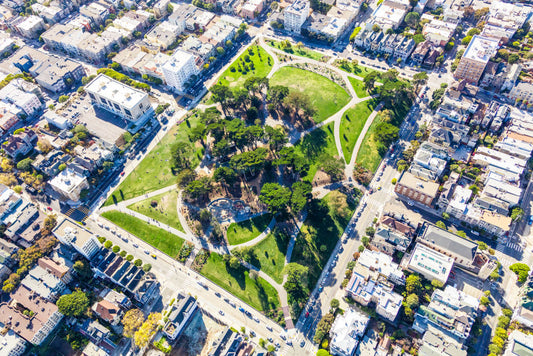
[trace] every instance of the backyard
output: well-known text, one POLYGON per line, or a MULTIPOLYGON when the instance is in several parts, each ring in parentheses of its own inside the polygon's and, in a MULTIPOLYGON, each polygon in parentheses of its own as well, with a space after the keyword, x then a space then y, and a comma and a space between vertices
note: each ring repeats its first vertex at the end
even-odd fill
POLYGON ((219 254, 211 252, 205 264, 201 267, 200 272, 204 276, 236 296, 253 307, 260 311, 265 311, 278 309, 280 305, 278 294, 274 287, 260 277, 254 279, 250 278, 250 273, 245 267, 241 266, 235 269, 230 268, 219 254))
POLYGON ((108 220, 166 254, 175 259, 184 243, 183 239, 161 228, 151 225, 144 221, 130 215, 115 210, 111 210, 101 214, 102 217, 108 220))
POLYGON ((248 50, 244 51, 239 58, 233 62, 219 78, 219 83, 230 86, 232 89, 241 88, 248 77, 266 77, 269 73, 273 65, 273 61, 270 55, 260 46, 256 45, 251 45, 248 50), (254 69, 251 69, 252 63, 254 69))
POLYGON ((189 118, 179 125, 172 126, 169 131, 161 140, 115 190, 104 203, 104 207, 121 201, 130 199, 167 186, 174 184, 175 182, 171 167, 171 151, 174 144, 183 143, 188 147, 185 153, 189 158, 192 167, 196 167, 203 156, 203 147, 199 146, 194 149, 195 143, 191 142, 189 136, 192 128, 196 127, 199 121, 198 115, 194 115, 189 118))
POLYGON ((373 100, 368 100, 355 105, 355 106, 346 111, 341 121, 340 128, 340 133, 343 153, 346 162, 350 162, 355 145, 368 118, 374 109, 376 102, 373 100))
POLYGON ((238 245, 249 241, 255 238, 261 234, 268 226, 272 220, 272 214, 268 213, 266 214, 260 215, 248 220, 243 221, 236 223, 235 222, 230 224, 227 230, 227 237, 229 245, 238 245))
POLYGON ((178 193, 176 189, 170 191, 141 201, 128 206, 128 209, 135 211, 148 217, 159 221, 162 223, 174 228, 180 231, 185 232, 179 220, 177 206, 178 193), (151 206, 156 202, 155 206, 151 206))
POLYGON ((322 122, 329 117, 334 114, 347 104, 350 100, 350 95, 340 86, 329 79, 319 74, 301 69, 292 67, 283 67, 274 73, 270 81, 270 86, 279 85, 289 87, 290 90, 297 90, 308 95, 316 112, 313 118, 316 123, 322 122))
POLYGON ((334 134, 333 132, 334 126, 333 122, 314 130, 310 133, 306 135, 295 144, 295 150, 308 159, 309 168, 306 175, 301 178, 312 182, 315 175, 319 168, 322 161, 321 158, 325 154, 331 156, 337 156, 338 152, 335 143, 334 134))

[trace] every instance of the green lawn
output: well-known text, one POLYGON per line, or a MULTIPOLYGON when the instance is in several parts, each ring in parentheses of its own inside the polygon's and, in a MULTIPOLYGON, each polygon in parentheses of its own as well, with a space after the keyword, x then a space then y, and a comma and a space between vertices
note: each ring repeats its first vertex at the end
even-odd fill
POLYGON ((268 213, 253 218, 248 220, 242 221, 238 223, 231 223, 227 230, 227 238, 230 245, 238 245, 250 241, 258 236, 267 228, 270 223, 272 219, 272 214, 268 213))
POLYGON ((219 78, 219 83, 230 86, 233 90, 238 87, 242 87, 246 79, 250 77, 266 77, 272 68, 273 64, 273 60, 269 54, 260 46, 256 45, 252 45, 238 58, 226 70, 219 78), (249 68, 252 62, 254 66, 254 69, 249 68), (248 70, 244 69, 245 64, 248 68, 248 70), (249 61, 246 61, 246 57, 249 57, 249 61), (240 65, 241 71, 239 71, 239 63, 240 65))
POLYGON ((140 213, 146 216, 159 221, 162 223, 174 228, 180 231, 185 232, 179 220, 177 209, 178 192, 175 190, 161 194, 144 200, 130 205, 128 207, 129 209, 140 213), (158 206, 154 207, 151 206, 151 201, 156 201, 158 206))
MULTIPOLYGON (((354 67, 350 62, 346 65, 340 65, 340 64, 336 62, 335 65, 339 68, 347 72, 364 78, 366 75, 372 72, 376 72, 381 73, 382 71, 377 70, 367 67, 364 66, 360 64, 354 67)), ((382 80, 378 78, 376 81, 378 82, 382 82, 382 80)))
MULTIPOLYGON (((298 237, 292 255, 291 262, 295 262, 303 265, 309 267, 308 282, 309 289, 312 290, 318 279, 330 255, 338 240, 341 236, 355 209, 355 206, 347 206, 343 216, 338 216, 330 206, 330 200, 331 194, 343 194, 338 192, 333 192, 325 196, 322 200, 318 201, 312 202, 308 209, 308 216, 301 229, 301 233, 298 237)), ((343 278, 343 276, 337 276, 337 278, 343 278)))
POLYGON ((349 80, 356 93, 356 94, 359 98, 363 98, 369 96, 369 94, 364 87, 364 82, 352 77, 348 77, 349 80))
MULTIPOLYGON (((377 126, 382 120, 379 114, 378 114, 366 134, 360 149, 357 155, 356 162, 372 172, 376 171, 384 155, 387 151, 389 147, 383 147, 382 143, 375 139, 375 134, 377 126)), ((393 113, 392 122, 393 123, 399 126, 408 111, 410 106, 405 102, 404 106, 395 108, 392 112, 393 113)))
POLYGON ((316 73, 293 67, 283 67, 276 71, 270 80, 270 85, 281 85, 289 87, 292 90, 298 90, 307 94, 310 98, 316 112, 313 118, 316 123, 323 121, 338 111, 350 101, 350 96, 342 87, 325 77, 316 73))
POLYGON ((183 239, 165 230, 149 224, 144 221, 130 215, 114 210, 101 213, 101 216, 151 245, 173 258, 176 258, 184 242, 183 239))
POLYGON ((325 154, 332 156, 337 156, 338 152, 335 143, 333 129, 334 131, 334 123, 332 122, 322 127, 314 130, 310 133, 306 135, 295 144, 295 150, 308 160, 309 168, 306 175, 301 178, 312 182, 313 179, 321 163, 321 156, 325 154))
POLYGON ((271 277, 277 282, 281 284, 283 280, 283 271, 285 263, 285 257, 289 241, 289 236, 276 227, 264 240, 253 246, 256 252, 257 260, 252 262, 252 264, 260 269, 271 277))
POLYGON ((125 200, 151 192, 176 183, 171 168, 171 150, 173 145, 179 143, 183 143, 187 144, 189 148, 186 153, 191 162, 191 167, 196 167, 203 156, 204 149, 199 145, 190 141, 189 136, 192 128, 196 127, 199 121, 199 117, 195 114, 179 125, 171 127, 169 131, 156 146, 125 179, 115 190, 109 197, 104 204, 104 206, 110 205, 125 200))
POLYGON ((297 49, 294 43, 291 43, 292 47, 288 49, 281 48, 281 42, 273 40, 266 40, 265 42, 270 46, 278 49, 290 54, 308 58, 319 61, 326 62, 328 61, 330 57, 319 52, 310 49, 306 47, 304 47, 297 49))
POLYGON ((259 276, 256 280, 251 279, 248 270, 242 266, 235 270, 229 268, 223 260, 221 255, 211 252, 207 261, 201 268, 200 273, 204 276, 236 296, 258 310, 265 311, 280 308, 279 296, 275 288, 259 276))
POLYGON ((368 118, 374 109, 376 102, 373 100, 368 100, 355 105, 355 106, 346 111, 341 121, 340 130, 341 139, 343 152, 346 162, 350 162, 355 145, 368 118))

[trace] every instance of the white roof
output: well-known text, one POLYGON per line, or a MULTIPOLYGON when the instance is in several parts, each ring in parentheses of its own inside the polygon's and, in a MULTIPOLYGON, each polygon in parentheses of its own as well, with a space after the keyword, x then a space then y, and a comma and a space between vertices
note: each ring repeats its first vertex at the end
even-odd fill
POLYGON ((497 50, 499 47, 499 41, 495 39, 481 36, 475 35, 472 39, 462 57, 480 62, 487 63, 491 57, 495 55, 497 50))
POLYGON ((67 168, 61 172, 55 177, 50 181, 50 185, 55 188, 62 191, 69 192, 73 190, 78 186, 86 182, 86 178, 80 174, 72 170, 67 168))
POLYGON ((392 257, 388 255, 378 251, 373 251, 366 248, 361 254, 357 261, 357 263, 366 267, 370 269, 371 268, 377 271, 388 278, 391 276, 404 276, 399 269, 399 265, 393 262, 392 257))
POLYGON ((417 243, 410 257, 409 266, 411 266, 425 275, 429 279, 436 279, 442 281, 446 281, 453 266, 454 260, 452 257, 446 256, 424 245, 417 243))
POLYGON ((92 92, 107 99, 118 103, 127 108, 135 107, 140 101, 144 100, 148 96, 145 92, 135 89, 127 85, 113 79, 103 74, 99 74, 93 81, 86 85, 85 90, 90 93, 92 92))
POLYGON ((464 212, 467 206, 467 204, 472 194, 472 190, 468 189, 468 188, 457 185, 455 188, 452 199, 449 203, 449 206, 453 208, 462 212, 464 212))
POLYGON ((362 337, 370 319, 369 317, 364 314, 353 309, 350 308, 345 311, 343 315, 338 315, 335 320, 330 330, 331 344, 332 349, 343 353, 347 355, 353 354, 361 337, 362 337))
POLYGON ((191 54, 182 50, 178 49, 174 53, 170 60, 166 62, 163 66, 164 69, 173 72, 178 71, 184 66, 189 64, 189 62, 193 62, 194 64, 194 56, 191 54))

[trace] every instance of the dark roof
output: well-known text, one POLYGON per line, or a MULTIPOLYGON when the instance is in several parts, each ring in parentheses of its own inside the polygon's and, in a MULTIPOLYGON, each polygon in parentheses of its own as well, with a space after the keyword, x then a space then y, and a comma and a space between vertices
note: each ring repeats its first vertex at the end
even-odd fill
POLYGON ((466 259, 469 261, 473 261, 477 250, 478 245, 471 241, 449 232, 445 230, 441 229, 434 225, 426 224, 425 230, 421 238, 426 241, 441 248, 466 259))

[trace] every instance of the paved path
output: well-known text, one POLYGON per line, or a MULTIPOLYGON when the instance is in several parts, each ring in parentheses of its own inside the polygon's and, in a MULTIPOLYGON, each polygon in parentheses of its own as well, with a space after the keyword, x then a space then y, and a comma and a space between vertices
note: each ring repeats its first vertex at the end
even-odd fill
POLYGON ((99 213, 117 209, 117 207, 126 207, 130 205, 147 199, 176 189, 178 185, 174 184, 169 186, 135 197, 130 199, 124 200, 115 204, 103 207, 99 209, 99 213))

